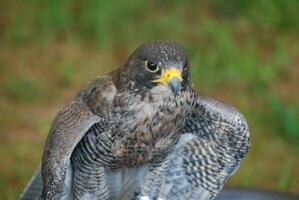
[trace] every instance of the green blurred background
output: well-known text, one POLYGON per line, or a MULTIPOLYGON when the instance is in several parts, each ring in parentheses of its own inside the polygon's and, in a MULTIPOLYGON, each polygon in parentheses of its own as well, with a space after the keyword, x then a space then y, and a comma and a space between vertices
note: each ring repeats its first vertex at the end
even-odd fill
POLYGON ((241 110, 249 121, 252 137, 252 144, 250 152, 242 164, 240 170, 227 182, 231 186, 255 187, 299 194, 299 38, 299 0, 237 0, 184 1, 180 0, 149 1, 139 0, 124 1, 120 0, 111 1, 87 0, 0 0, 0 7, 0 139, 0 199, 16 199, 40 162, 43 145, 53 118, 60 108, 72 98, 80 87, 88 81, 124 63, 130 52, 136 47, 146 41, 160 39, 177 41, 187 48, 191 59, 193 83, 197 89, 220 100, 233 105, 241 110))

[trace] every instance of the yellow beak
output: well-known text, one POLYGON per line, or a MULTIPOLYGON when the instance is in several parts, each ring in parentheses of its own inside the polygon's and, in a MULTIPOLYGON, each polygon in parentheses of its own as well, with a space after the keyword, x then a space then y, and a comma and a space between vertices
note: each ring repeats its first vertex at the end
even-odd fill
POLYGON ((174 67, 171 68, 164 71, 162 71, 162 73, 161 77, 155 80, 152 81, 156 83, 161 83, 165 85, 168 85, 172 91, 175 96, 180 91, 181 81, 183 80, 182 78, 181 71, 174 67))
POLYGON ((177 68, 173 67, 164 71, 163 69, 161 77, 155 80, 153 80, 153 82, 158 83, 162 83, 166 85, 168 85, 172 78, 176 77, 180 80, 178 81, 182 81, 182 78, 181 73, 177 68))

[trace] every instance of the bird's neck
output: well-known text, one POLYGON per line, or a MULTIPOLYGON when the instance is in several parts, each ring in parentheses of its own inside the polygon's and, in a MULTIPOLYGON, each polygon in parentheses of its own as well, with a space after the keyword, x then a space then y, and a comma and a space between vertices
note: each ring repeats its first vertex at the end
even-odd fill
POLYGON ((115 86, 118 91, 123 91, 132 88, 133 82, 129 80, 128 75, 124 67, 120 67, 111 72, 113 82, 115 86))

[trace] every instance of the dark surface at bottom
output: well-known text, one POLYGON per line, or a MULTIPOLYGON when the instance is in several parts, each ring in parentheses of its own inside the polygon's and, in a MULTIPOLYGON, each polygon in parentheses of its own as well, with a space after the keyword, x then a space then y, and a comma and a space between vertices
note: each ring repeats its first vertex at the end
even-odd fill
POLYGON ((269 192, 261 190, 253 189, 234 189, 226 188, 220 193, 216 199, 217 200, 299 200, 299 197, 293 196, 286 194, 275 192, 269 192))

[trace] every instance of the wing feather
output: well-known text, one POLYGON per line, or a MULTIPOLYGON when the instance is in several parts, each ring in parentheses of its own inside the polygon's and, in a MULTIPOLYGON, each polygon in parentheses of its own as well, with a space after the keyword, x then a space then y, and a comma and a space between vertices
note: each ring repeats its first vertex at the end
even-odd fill
POLYGON ((174 199, 181 200, 186 199, 193 200, 207 200, 214 199, 224 185, 227 180, 239 166, 241 159, 245 156, 248 151, 249 145, 249 131, 247 122, 241 113, 236 109, 229 105, 220 102, 206 96, 196 95, 196 99, 195 108, 191 116, 186 122, 181 138, 174 152, 170 157, 169 165, 165 180, 160 195, 162 199, 174 199))
POLYGON ((41 199, 60 199, 69 198, 71 194, 69 194, 72 175, 72 168, 70 162, 70 158, 75 147, 89 129, 96 123, 105 123, 109 117, 114 98, 117 91, 113 79, 113 74, 116 72, 112 72, 91 81, 78 92, 73 101, 65 106, 56 116, 54 120, 45 144, 41 167, 36 172, 22 194, 21 199, 29 196, 33 199, 41 197, 41 199))
POLYGON ((52 199, 59 198, 55 195, 58 193, 62 193, 64 180, 65 180, 66 170, 70 160, 70 157, 75 147, 90 127, 102 119, 98 116, 93 114, 87 105, 74 101, 68 105, 63 108, 57 115, 54 121, 45 145, 42 163, 42 174, 44 186, 42 196, 43 199, 52 199))
POLYGON ((38 200, 41 194, 42 190, 42 186, 43 186, 42 182, 41 171, 41 166, 39 166, 37 170, 36 170, 34 174, 31 178, 24 190, 20 196, 19 200, 38 200))

